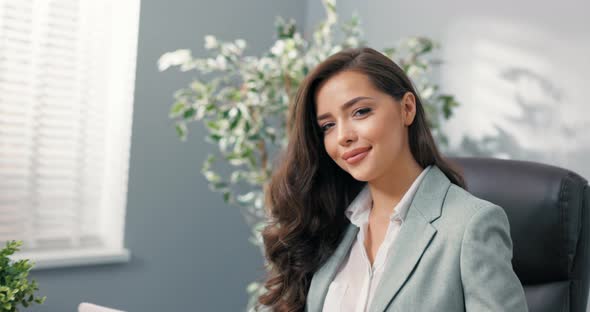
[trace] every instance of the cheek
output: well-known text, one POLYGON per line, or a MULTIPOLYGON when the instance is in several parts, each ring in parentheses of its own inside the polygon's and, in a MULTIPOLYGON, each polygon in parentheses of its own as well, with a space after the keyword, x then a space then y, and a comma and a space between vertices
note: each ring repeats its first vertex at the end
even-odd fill
POLYGON ((339 146, 337 141, 336 138, 327 137, 324 141, 324 145, 326 152, 331 159, 340 167, 344 169, 345 164, 343 160, 341 158, 340 159, 338 154, 339 146))
POLYGON ((396 151, 402 148, 404 144, 404 129, 399 127, 389 127, 387 132, 383 131, 382 135, 383 141, 392 151, 396 151))
POLYGON ((380 123, 375 123, 368 129, 367 136, 374 143, 381 146, 384 150, 392 151, 399 148, 403 143, 403 128, 398 126, 396 123, 390 121, 386 122, 380 123))
POLYGON ((335 159, 336 159, 337 155, 336 154, 337 150, 337 146, 329 138, 325 138, 324 141, 324 145, 326 152, 329 156, 330 158, 335 159))

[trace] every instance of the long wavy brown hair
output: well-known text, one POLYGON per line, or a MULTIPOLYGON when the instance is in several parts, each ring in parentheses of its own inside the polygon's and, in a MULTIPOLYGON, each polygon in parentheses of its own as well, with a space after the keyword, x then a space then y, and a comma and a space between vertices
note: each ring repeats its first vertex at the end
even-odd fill
POLYGON ((340 167, 328 156, 323 143, 323 135, 316 121, 315 96, 320 84, 341 71, 354 71, 366 74, 374 87, 399 101, 406 92, 412 92, 416 99, 416 116, 408 131, 411 153, 420 166, 437 165, 454 184, 465 187, 463 178, 440 154, 432 137, 420 98, 405 72, 388 57, 371 48, 364 47, 343 50, 329 57, 310 72, 300 86, 289 112, 292 126, 289 132, 289 142, 287 147, 275 162, 275 168, 266 192, 269 222, 262 232, 268 271, 264 285, 265 293, 258 298, 257 309, 261 304, 273 311, 304 311, 307 295, 313 274, 330 256, 338 245, 349 222, 344 211, 366 183, 355 179, 340 167))

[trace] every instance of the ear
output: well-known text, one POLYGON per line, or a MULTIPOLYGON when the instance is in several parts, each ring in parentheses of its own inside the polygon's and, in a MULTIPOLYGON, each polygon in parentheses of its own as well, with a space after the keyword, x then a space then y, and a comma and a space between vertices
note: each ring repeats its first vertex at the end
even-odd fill
POLYGON ((416 114, 416 101, 415 97, 413 93, 408 91, 404 95, 401 100, 401 115, 404 126, 409 126, 412 124, 416 114))

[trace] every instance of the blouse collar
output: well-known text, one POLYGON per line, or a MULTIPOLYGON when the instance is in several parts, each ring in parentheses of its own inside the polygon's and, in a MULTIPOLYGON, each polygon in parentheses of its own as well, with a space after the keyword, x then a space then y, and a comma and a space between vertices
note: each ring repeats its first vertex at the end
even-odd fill
MULTIPOLYGON (((367 183, 355 198, 350 204, 345 211, 345 215, 352 223, 358 227, 367 222, 371 208, 372 199, 368 183, 367 183)), ((390 221, 399 221, 400 223, 404 220, 413 198, 421 182, 431 166, 427 166, 414 181, 408 190, 403 196, 398 204, 394 207, 394 211, 390 217, 390 221)))

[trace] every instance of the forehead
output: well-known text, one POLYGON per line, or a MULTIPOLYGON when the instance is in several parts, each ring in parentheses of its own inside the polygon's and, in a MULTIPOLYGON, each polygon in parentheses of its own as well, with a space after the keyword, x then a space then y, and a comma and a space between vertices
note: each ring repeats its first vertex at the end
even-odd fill
POLYGON ((320 85, 315 95, 315 104, 318 111, 322 108, 328 109, 328 105, 336 105, 338 106, 357 96, 369 96, 376 97, 380 92, 373 85, 366 74, 352 71, 344 71, 331 77, 320 85))

